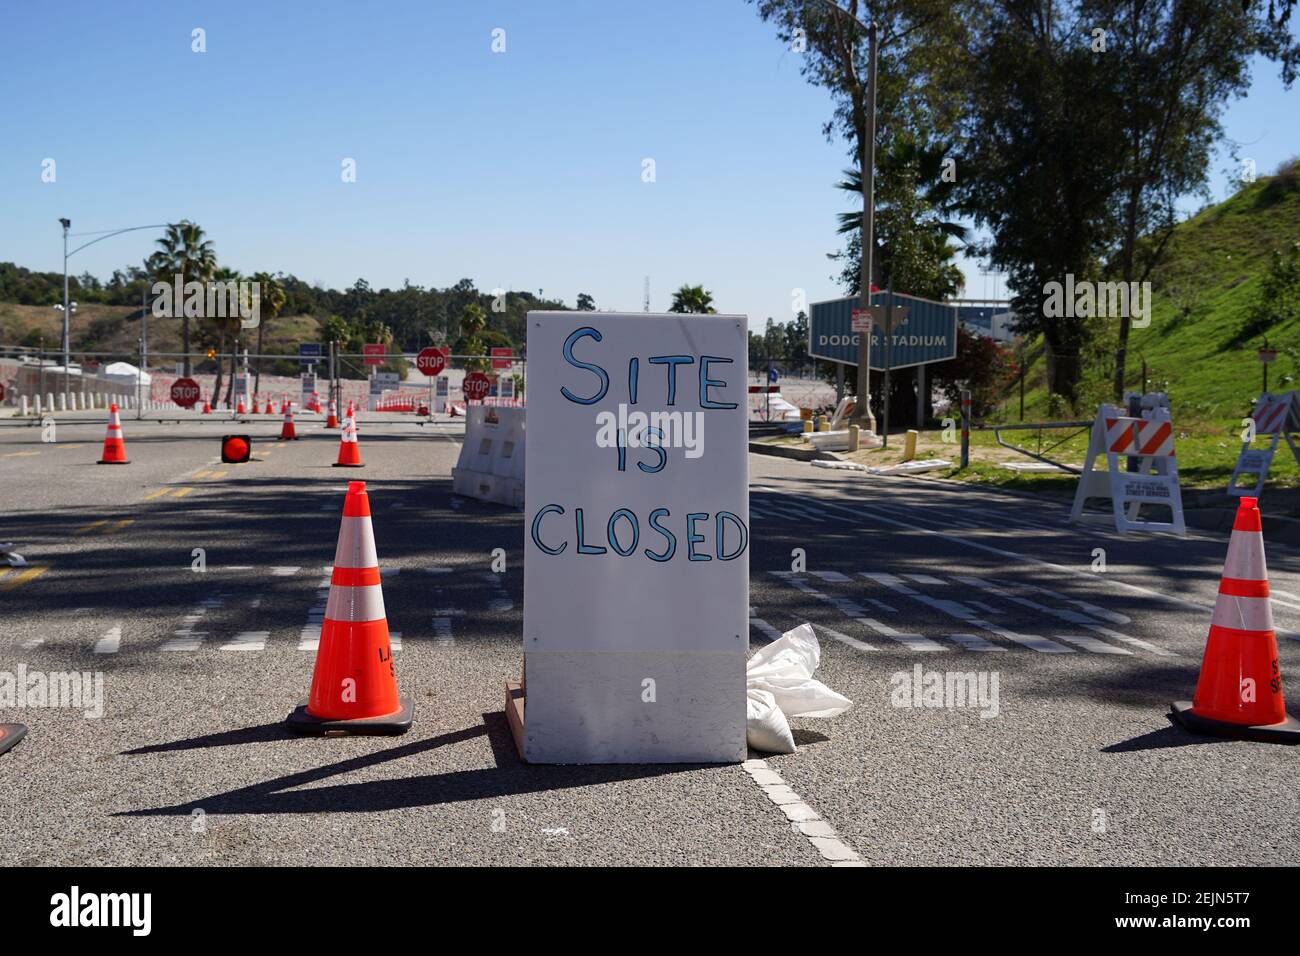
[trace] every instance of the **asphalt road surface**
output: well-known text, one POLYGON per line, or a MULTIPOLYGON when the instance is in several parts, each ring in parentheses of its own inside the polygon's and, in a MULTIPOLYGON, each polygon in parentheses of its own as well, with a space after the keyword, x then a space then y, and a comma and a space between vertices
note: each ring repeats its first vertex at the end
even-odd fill
MULTIPOLYGON (((1007 864, 1294 864, 1300 861, 1300 818, 1294 797, 1295 751, 1285 747, 1194 738, 1167 721, 1168 702, 1192 695, 1226 545, 1225 535, 1116 535, 1100 522, 1069 530, 1063 506, 935 481, 870 478, 751 455, 751 649, 806 621, 822 641, 821 679, 856 703, 840 718, 793 721, 800 751, 732 766, 526 766, 517 759, 503 714, 503 682, 520 672, 523 527, 520 512, 453 496, 449 476, 461 443, 456 426, 360 422, 364 470, 332 469, 339 437, 308 415, 297 442, 278 443, 279 419, 253 423, 254 462, 220 465, 216 423, 125 424, 129 466, 96 466, 104 426, 61 424, 52 444, 35 428, 0 425, 0 541, 15 541, 30 567, 0 571, 0 673, 102 673, 103 709, 0 707, 0 720, 28 723, 30 736, 0 760, 0 858, 14 864, 1007 864), (402 738, 296 739, 282 721, 308 690, 346 481, 367 480, 401 691, 415 699, 415 727, 402 738), (917 669, 973 676, 986 695, 973 706, 898 706, 917 669), (493 549, 506 550, 506 572, 491 572, 493 549)), ((1283 675, 1300 696, 1300 563, 1292 549, 1268 546, 1283 675)))

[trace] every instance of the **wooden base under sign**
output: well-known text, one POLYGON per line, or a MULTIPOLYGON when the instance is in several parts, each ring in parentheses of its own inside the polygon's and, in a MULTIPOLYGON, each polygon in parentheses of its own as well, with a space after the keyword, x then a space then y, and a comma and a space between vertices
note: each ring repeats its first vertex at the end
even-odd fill
POLYGON ((505 712, 513 737, 517 752, 521 761, 526 762, 524 743, 524 729, 525 695, 522 681, 506 681, 505 712))

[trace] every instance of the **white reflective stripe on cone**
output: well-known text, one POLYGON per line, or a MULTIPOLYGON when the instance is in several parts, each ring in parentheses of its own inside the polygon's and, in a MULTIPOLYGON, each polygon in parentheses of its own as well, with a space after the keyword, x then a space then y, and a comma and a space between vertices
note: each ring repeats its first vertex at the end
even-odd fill
POLYGON ((381 585, 356 586, 332 585, 327 603, 325 617, 329 620, 344 622, 367 622, 385 619, 385 611, 381 585))
POLYGON ((1269 599, 1244 597, 1220 594, 1217 598, 1212 619, 1212 625, 1242 630, 1259 631, 1270 631, 1274 630, 1269 599))
POLYGON ((334 563, 335 568, 358 569, 378 568, 378 563, 371 520, 368 516, 363 517, 343 516, 341 524, 334 563))
POLYGON ((1267 579, 1266 563, 1261 532, 1232 531, 1223 573, 1225 577, 1256 581, 1263 581, 1267 579))

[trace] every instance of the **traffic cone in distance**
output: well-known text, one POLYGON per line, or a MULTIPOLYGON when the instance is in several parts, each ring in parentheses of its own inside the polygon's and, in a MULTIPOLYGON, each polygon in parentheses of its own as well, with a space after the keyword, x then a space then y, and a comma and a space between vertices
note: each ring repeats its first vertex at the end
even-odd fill
POLYGON ((202 413, 206 415, 211 414, 212 410, 211 405, 209 400, 205 398, 203 406, 202 413))
POLYGON ((359 443, 357 438, 355 420, 349 415, 344 421, 339 452, 335 467, 363 467, 359 452, 359 443))
POLYGON ((246 414, 245 405, 242 399, 240 399, 237 406, 236 410, 236 414, 242 415, 246 414))
POLYGON ((331 429, 340 427, 336 412, 336 406, 335 401, 331 399, 328 405, 328 416, 325 428, 331 429))
POLYGON ((287 719, 288 726, 297 733, 327 736, 402 734, 411 727, 413 704, 398 693, 365 482, 353 481, 348 486, 331 578, 331 584, 307 703, 296 708, 287 719))
POLYGON ((279 436, 280 440, 297 440, 292 410, 287 405, 284 410, 284 416, 282 430, 279 436))
POLYGON ((1236 514, 1197 686, 1192 702, 1178 701, 1171 705, 1172 716, 1187 729, 1196 733, 1258 741, 1300 744, 1300 723, 1286 713, 1275 633, 1272 620, 1261 521, 1256 497, 1242 497, 1236 514))
POLYGON ((108 422, 102 455, 99 464, 129 464, 126 456, 122 429, 117 406, 114 402, 110 405, 108 422))

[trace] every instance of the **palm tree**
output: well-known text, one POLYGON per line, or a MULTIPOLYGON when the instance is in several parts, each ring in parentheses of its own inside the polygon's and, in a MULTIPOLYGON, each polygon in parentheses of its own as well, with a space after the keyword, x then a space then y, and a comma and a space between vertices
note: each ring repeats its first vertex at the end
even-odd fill
POLYGON ((702 285, 690 286, 685 284, 674 292, 672 302, 669 311, 674 313, 697 314, 716 314, 711 294, 702 285))
MULTIPOLYGON (((232 333, 237 336, 240 323, 238 314, 225 317, 215 316, 207 316, 207 321, 216 331, 218 338, 218 352, 217 369, 212 398, 213 402, 220 405, 221 391, 223 376, 222 356, 226 350, 227 339, 232 333)), ((223 267, 215 270, 211 278, 216 281, 238 281, 241 277, 237 270, 223 267)), ((236 360, 232 353, 230 372, 230 383, 227 388, 228 393, 233 386, 236 372, 235 366, 236 360)))
POLYGON ((260 390, 261 356, 263 352, 264 331, 268 323, 277 317, 286 300, 285 290, 277 278, 266 272, 258 272, 251 277, 258 285, 260 300, 260 318, 257 335, 257 353, 259 357, 256 361, 254 391, 260 390))
MULTIPOLYGON (((156 240, 157 253, 149 260, 154 267, 163 269, 161 274, 155 272, 154 279, 171 282, 173 276, 179 274, 184 282, 208 282, 217 269, 217 258, 212 242, 206 239, 204 231, 196 224, 187 220, 168 225, 162 239, 156 240)), ((189 318, 182 307, 182 350, 184 354, 184 376, 191 375, 189 318)), ((173 302, 173 312, 181 304, 173 302)))

